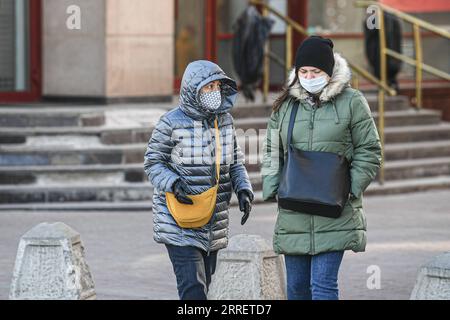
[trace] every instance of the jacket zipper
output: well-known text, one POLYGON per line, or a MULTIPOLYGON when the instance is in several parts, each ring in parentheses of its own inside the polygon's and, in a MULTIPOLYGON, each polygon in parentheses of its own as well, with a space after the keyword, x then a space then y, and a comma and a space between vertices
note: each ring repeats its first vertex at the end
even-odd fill
MULTIPOLYGON (((212 228, 214 217, 214 212, 210 222, 209 223, 209 228, 208 241, 207 256, 210 256, 212 240, 212 228)), ((214 140, 214 146, 215 144, 216 137, 214 134, 212 137, 213 142, 214 140)), ((220 181, 220 171, 219 173, 219 180, 217 183, 221 182, 220 181)), ((220 134, 220 127, 219 129, 219 136, 220 134)), ((214 151, 217 152, 217 150, 214 151)), ((214 210, 215 212, 215 209, 214 210)))
MULTIPOLYGON (((317 110, 316 105, 314 105, 313 108, 311 115, 309 127, 310 128, 309 135, 309 145, 308 147, 311 152, 312 150, 313 131, 314 129, 314 122, 316 110, 317 110)), ((311 223, 310 227, 311 227, 310 233, 311 243, 311 255, 314 255, 315 250, 314 227, 314 215, 311 215, 311 223)))
POLYGON ((309 138, 309 146, 308 146, 310 151, 312 151, 312 144, 313 134, 314 124, 314 120, 316 109, 317 108, 313 107, 313 110, 311 114, 309 126, 310 131, 309 138))
POLYGON ((211 249, 211 245, 212 241, 211 242, 212 230, 212 222, 209 223, 209 228, 208 243, 207 256, 210 256, 211 249))

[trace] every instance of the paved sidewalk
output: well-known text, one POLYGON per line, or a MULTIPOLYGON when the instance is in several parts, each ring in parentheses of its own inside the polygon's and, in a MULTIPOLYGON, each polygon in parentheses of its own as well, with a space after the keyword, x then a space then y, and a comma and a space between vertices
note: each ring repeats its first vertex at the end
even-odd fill
MULTIPOLYGON (((92 272, 96 286, 98 299, 177 299, 175 279, 164 247, 155 243, 152 238, 152 212, 34 212, 1 212, 0 217, 0 299, 7 299, 17 247, 21 235, 40 222, 49 221, 62 221, 80 232, 86 249, 86 258, 92 272)), ((341 299, 408 299, 412 290, 419 267, 437 255, 450 249, 450 190, 421 193, 379 197, 367 197, 364 201, 369 227, 367 252, 358 254, 347 252, 340 273, 341 299), (367 290, 366 283, 368 277, 367 268, 372 265, 379 266, 381 271, 381 290, 367 290)), ((233 207, 231 214, 230 236, 241 233, 260 234, 270 243, 276 216, 276 207, 272 204, 256 205, 246 226, 240 226, 240 213, 233 207)))

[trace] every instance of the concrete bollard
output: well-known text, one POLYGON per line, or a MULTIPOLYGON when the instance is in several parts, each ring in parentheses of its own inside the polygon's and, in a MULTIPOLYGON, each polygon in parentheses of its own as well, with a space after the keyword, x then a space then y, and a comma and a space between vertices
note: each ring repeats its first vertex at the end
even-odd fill
POLYGON ((284 264, 282 258, 273 252, 264 239, 256 235, 238 235, 231 238, 227 249, 219 251, 216 271, 212 278, 212 282, 209 289, 208 299, 215 300, 280 300, 286 299, 286 288, 284 272, 284 264))
POLYGON ((431 261, 422 267, 419 272, 418 277, 410 298, 412 300, 450 300, 450 252, 447 252, 436 257, 431 261))
POLYGON ((16 258, 10 293, 10 299, 15 300, 89 300, 96 298, 93 279, 84 258, 84 249, 79 233, 63 223, 42 223, 34 227, 23 236, 20 241, 16 258))

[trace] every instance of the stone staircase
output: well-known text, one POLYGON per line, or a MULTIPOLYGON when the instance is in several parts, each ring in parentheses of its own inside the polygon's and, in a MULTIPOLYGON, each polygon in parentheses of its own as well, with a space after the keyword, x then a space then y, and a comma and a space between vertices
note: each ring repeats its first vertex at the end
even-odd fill
MULTIPOLYGON (((151 209, 152 188, 143 170, 143 157, 153 124, 166 109, 147 110, 141 106, 133 109, 129 107, 117 113, 116 120, 134 114, 143 122, 125 122, 118 126, 108 124, 110 109, 101 107, 53 108, 28 107, 0 109, 0 210, 22 209, 29 210, 83 210, 87 209, 104 210, 151 209), (146 125, 144 117, 151 123, 146 125)), ((442 122, 440 112, 432 110, 416 110, 411 108, 406 97, 388 97, 386 108, 385 184, 372 183, 365 195, 401 193, 450 187, 450 123, 442 122)), ((241 103, 233 109, 239 142, 246 155, 247 167, 254 187, 257 192, 257 200, 261 200, 261 178, 259 172, 264 131, 258 135, 259 129, 266 129, 267 118, 271 110, 271 105, 259 103, 250 105, 241 103)), ((366 94, 377 121, 377 102, 375 94, 366 94)))

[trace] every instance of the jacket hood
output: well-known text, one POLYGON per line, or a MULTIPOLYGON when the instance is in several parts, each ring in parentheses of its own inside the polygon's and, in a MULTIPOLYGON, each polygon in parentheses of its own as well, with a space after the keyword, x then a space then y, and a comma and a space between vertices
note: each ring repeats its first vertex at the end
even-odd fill
POLYGON ((196 120, 201 120, 214 117, 216 115, 229 112, 232 108, 236 100, 238 91, 236 82, 227 76, 223 70, 216 64, 205 60, 199 60, 189 64, 184 73, 182 80, 180 92, 180 108, 185 113, 196 120), (200 105, 199 94, 202 87, 210 82, 220 80, 222 83, 221 89, 222 95, 222 105, 215 111, 207 110, 200 105))
MULTIPOLYGON (((325 102, 329 101, 338 95, 348 86, 351 79, 351 71, 346 60, 338 53, 334 53, 335 63, 332 76, 327 86, 323 90, 319 95, 320 101, 325 102)), ((289 94, 295 98, 299 100, 306 100, 310 94, 300 85, 299 81, 293 85, 293 86, 289 88, 289 94)), ((289 74, 288 82, 287 86, 292 83, 295 77, 295 68, 289 74)))

